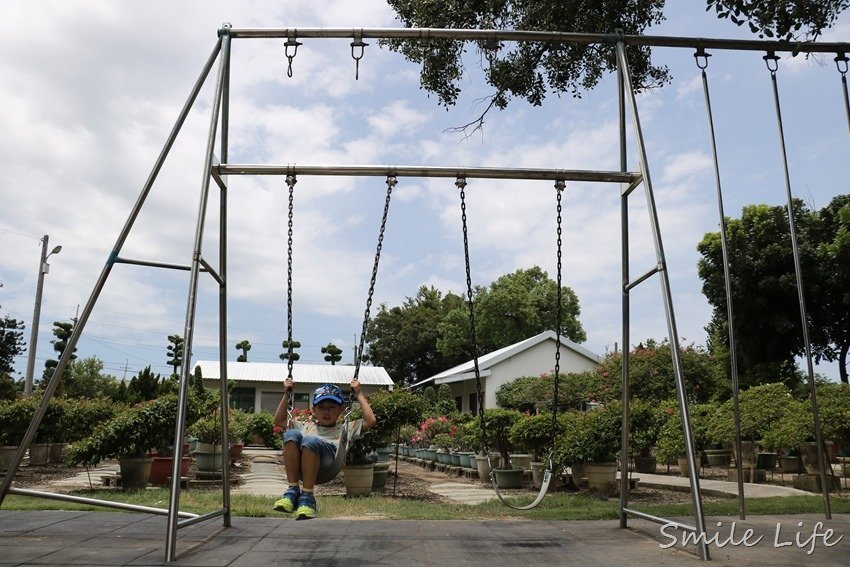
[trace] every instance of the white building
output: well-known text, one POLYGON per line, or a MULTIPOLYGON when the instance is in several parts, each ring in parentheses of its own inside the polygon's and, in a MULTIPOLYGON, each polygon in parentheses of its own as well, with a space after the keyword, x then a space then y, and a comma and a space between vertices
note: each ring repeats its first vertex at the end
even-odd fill
MULTIPOLYGON (((274 414, 283 395, 283 384, 287 374, 287 363, 257 363, 228 361, 227 366, 227 379, 235 381, 237 386, 231 392, 230 406, 253 412, 263 411, 274 414)), ((339 385, 343 391, 344 395, 348 396, 350 383, 353 378, 354 366, 336 365, 300 364, 296 362, 293 366, 294 396, 295 408, 309 408, 311 394, 316 387, 326 383, 339 385)), ((360 366, 359 379, 363 391, 367 396, 376 390, 393 388, 393 382, 383 367, 360 366)), ((220 372, 220 361, 198 361, 194 366, 200 366, 204 385, 208 388, 219 388, 220 372)))
MULTIPOLYGON (((496 408, 496 391, 504 384, 522 376, 536 376, 554 371, 557 340, 555 332, 550 330, 530 338, 479 357, 478 361, 479 373, 485 408, 496 408)), ((459 410, 477 414, 477 390, 473 359, 411 385, 412 389, 432 385, 450 384, 459 410)), ((561 374, 594 370, 602 359, 598 355, 561 336, 559 368, 561 374)))

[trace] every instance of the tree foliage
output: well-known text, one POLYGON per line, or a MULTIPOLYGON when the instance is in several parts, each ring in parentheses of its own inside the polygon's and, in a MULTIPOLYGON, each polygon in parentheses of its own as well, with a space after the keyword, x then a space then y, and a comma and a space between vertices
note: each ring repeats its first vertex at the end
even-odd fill
MULTIPOLYGON (((517 30, 542 30, 566 32, 612 33, 620 27, 627 34, 641 34, 650 26, 663 20, 664 0, 624 0, 620 2, 599 2, 592 0, 562 0, 534 1, 512 0, 490 1, 450 0, 441 2, 426 0, 387 0, 405 27, 517 30)), ((512 98, 522 98, 534 105, 540 105, 548 94, 568 93, 575 97, 595 87, 603 75, 616 69, 616 53, 613 45, 586 45, 574 43, 524 42, 495 44, 482 40, 476 45, 487 84, 493 89, 486 112, 491 108, 505 109, 512 98)), ((468 45, 459 41, 436 39, 386 40, 390 48, 401 53, 409 60, 421 64, 420 81, 423 88, 436 95, 440 104, 448 106, 456 103, 466 71, 463 57, 468 45)), ((634 83, 640 89, 656 87, 670 81, 666 67, 654 67, 650 61, 651 50, 647 47, 628 47, 628 53, 634 83)), ((477 122, 480 126, 484 115, 477 122)))
POLYGON ((707 10, 714 8, 719 18, 727 18, 739 26, 747 25, 751 32, 762 38, 766 37, 790 41, 799 40, 812 41, 818 38, 824 30, 831 27, 835 24, 840 13, 850 7, 850 0, 707 0, 707 10))
POLYGON ((291 352, 291 360, 294 362, 299 360, 300 354, 294 351, 302 346, 299 341, 292 341, 284 340, 282 343, 282 347, 286 350, 278 356, 280 359, 285 361, 290 359, 290 350, 291 352))
MULTIPOLYGON (((665 0, 621 0, 613 3, 593 0, 446 0, 387 0, 405 27, 514 30, 599 33, 612 34, 619 28, 629 35, 642 35, 652 26, 664 20, 665 0)), ((550 94, 580 96, 596 87, 603 75, 616 70, 616 55, 614 45, 540 42, 531 41, 511 43, 482 40, 475 43, 476 59, 492 92, 485 109, 479 117, 463 127, 481 128, 486 113, 493 108, 505 109, 513 98, 524 99, 537 107, 550 94)), ((707 10, 714 9, 718 17, 741 26, 746 24, 758 36, 789 40, 816 40, 825 29, 834 26, 838 17, 850 4, 849 0, 706 0, 707 10)), ((420 84, 427 92, 434 94, 441 105, 450 106, 456 103, 466 76, 468 62, 463 61, 470 43, 436 38, 382 41, 411 61, 421 65, 420 84)), ((632 80, 638 91, 662 86, 671 80, 667 68, 652 65, 650 47, 628 46, 627 52, 632 80)))
POLYGON ((369 323, 366 348, 369 360, 375 365, 384 367, 395 382, 411 383, 424 379, 461 362, 463 357, 442 355, 436 348, 438 338, 437 327, 448 313, 462 305, 462 298, 452 293, 445 294, 433 287, 421 286, 414 297, 407 297, 402 305, 390 308, 383 303, 369 323))
MULTIPOLYGON (((804 353, 797 286, 786 207, 751 204, 744 208, 740 219, 727 219, 727 238, 734 314, 736 351, 742 387, 782 380, 794 391, 801 379, 794 358, 804 353)), ((815 360, 838 360, 842 381, 847 381, 846 355, 850 338, 850 271, 847 267, 850 249, 850 195, 837 196, 821 212, 813 212, 797 199, 793 204, 805 294, 808 310, 811 347, 815 360)), ((721 345, 728 350, 727 315, 720 234, 709 232, 697 246, 701 256, 698 265, 699 276, 703 281, 703 293, 714 308, 713 319, 708 328, 713 346, 721 345)))
MULTIPOLYGON (((50 341, 57 355, 61 358, 67 346, 67 342, 73 333, 74 325, 66 322, 53 322, 53 334, 56 338, 50 341)), ((45 367, 43 375, 43 380, 46 384, 53 376, 59 361, 54 359, 49 359, 45 361, 45 367)), ((64 386, 61 380, 54 393, 56 395, 64 395, 64 386)), ((67 380, 71 369, 68 365, 63 374, 62 379, 67 380)), ((72 361, 76 359, 76 355, 72 353, 69 359, 72 361)), ((75 347, 73 352, 77 352, 75 347)))
POLYGON ((248 356, 247 354, 251 347, 249 340, 245 339, 236 344, 235 347, 236 349, 241 351, 243 353, 237 356, 237 362, 248 362, 248 356))
POLYGON ((334 365, 341 360, 342 350, 338 348, 335 344, 331 343, 321 348, 321 353, 325 355, 324 360, 331 363, 331 365, 334 365))
MULTIPOLYGON (((540 267, 525 268, 500 277, 487 288, 480 287, 474 293, 473 309, 475 310, 476 338, 479 353, 487 353, 523 340, 547 330, 556 328, 557 285, 540 267)), ((438 327, 439 338, 437 344, 438 351, 445 356, 471 356, 468 309, 464 303, 450 312, 438 327)), ((563 286, 561 292, 561 336, 578 343, 586 340, 586 335, 579 321, 580 308, 578 298, 569 287, 563 286)))
POLYGON ((129 403, 136 403, 154 399, 160 394, 160 387, 161 375, 152 373, 150 365, 139 372, 136 377, 131 378, 128 388, 129 403))
POLYGON ((100 397, 106 397, 118 401, 123 401, 118 391, 118 383, 114 376, 103 373, 103 362, 94 356, 72 361, 69 366, 68 378, 65 385, 65 396, 69 398, 77 398, 92 399, 100 397))
POLYGON ((26 352, 26 344, 23 338, 24 322, 7 316, 4 316, 0 321, 0 374, 4 374, 10 377, 14 372, 14 358, 26 352))
POLYGON ((173 367, 172 376, 179 376, 179 370, 183 362, 184 339, 177 334, 167 336, 169 342, 167 349, 167 364, 173 367))

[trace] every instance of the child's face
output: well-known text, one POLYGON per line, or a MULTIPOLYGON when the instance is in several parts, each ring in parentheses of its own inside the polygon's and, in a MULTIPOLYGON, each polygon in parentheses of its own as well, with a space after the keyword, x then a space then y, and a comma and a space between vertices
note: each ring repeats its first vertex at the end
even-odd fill
POLYGON ((313 411, 317 421, 320 425, 328 427, 335 425, 343 410, 343 406, 330 400, 324 400, 314 406, 313 411))

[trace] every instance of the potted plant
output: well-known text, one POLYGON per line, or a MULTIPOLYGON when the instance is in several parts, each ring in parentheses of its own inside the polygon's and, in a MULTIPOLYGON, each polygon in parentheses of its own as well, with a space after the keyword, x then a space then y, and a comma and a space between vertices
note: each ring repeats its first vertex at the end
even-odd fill
POLYGON ((223 463, 223 455, 222 424, 217 412, 212 415, 207 415, 196 420, 189 428, 190 434, 197 438, 197 445, 193 454, 198 471, 205 472, 212 472, 221 470, 223 463))
POLYGON ((229 411, 228 428, 228 437, 230 452, 230 458, 232 461, 240 458, 244 447, 244 441, 250 434, 250 429, 249 414, 242 411, 233 409, 229 411))
MULTIPOLYGON (((677 401, 668 401, 661 404, 662 410, 667 416, 660 428, 657 444, 657 457, 661 462, 669 464, 678 462, 680 476, 689 476, 690 466, 686 456, 681 413, 677 401)), ((693 437, 694 447, 697 452, 696 458, 701 460, 701 450, 708 445, 710 437, 709 432, 709 418, 718 411, 716 404, 708 403, 690 405, 691 431, 693 437)))
MULTIPOLYGON (((148 481, 152 459, 149 455, 150 451, 162 443, 162 439, 169 433, 173 436, 176 423, 178 398, 172 394, 124 409, 107 421, 96 426, 89 437, 70 446, 66 460, 71 465, 84 464, 94 465, 107 458, 118 458, 121 469, 121 485, 124 490, 143 488, 148 481)), ((187 412, 187 420, 193 420, 198 414, 197 405, 190 400, 187 412)))
POLYGON ((601 407, 582 412, 570 412, 564 435, 556 443, 556 453, 558 462, 569 462, 574 468, 577 463, 584 464, 588 480, 588 486, 603 493, 609 493, 616 484, 617 459, 621 444, 621 413, 622 407, 619 402, 610 402, 601 407))
POLYGON ((656 473, 657 458, 652 453, 652 449, 656 445, 665 416, 664 409, 655 404, 636 398, 629 403, 629 442, 635 471, 639 473, 656 473))
POLYGON ((0 470, 8 470, 12 463, 35 411, 35 405, 28 399, 21 398, 11 401, 0 402, 0 470))
POLYGON ((553 448, 553 437, 558 438, 564 433, 565 421, 562 413, 557 417, 553 433, 552 413, 542 413, 537 415, 522 415, 511 428, 509 435, 512 443, 517 447, 532 454, 534 458, 529 465, 532 471, 532 482, 536 488, 540 488, 542 484, 542 478, 543 472, 550 464, 551 453, 553 448), (547 461, 540 461, 544 457, 547 461))
POLYGON ((522 415, 518 410, 494 409, 484 409, 485 429, 489 443, 496 448, 501 458, 500 466, 493 467, 491 472, 494 476, 497 486, 501 488, 518 488, 522 487, 523 469, 513 468, 510 459, 510 454, 513 449, 513 445, 510 438, 510 429, 522 415))

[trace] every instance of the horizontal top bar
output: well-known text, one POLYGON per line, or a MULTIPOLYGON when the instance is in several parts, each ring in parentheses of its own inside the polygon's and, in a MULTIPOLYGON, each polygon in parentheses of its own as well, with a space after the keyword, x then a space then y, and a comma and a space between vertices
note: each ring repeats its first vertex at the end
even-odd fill
POLYGON ((295 165, 220 164, 211 168, 219 175, 286 175, 341 176, 418 177, 508 179, 551 180, 623 183, 631 183, 640 179, 640 174, 631 172, 519 168, 414 166, 378 165, 295 165))
POLYGON ((788 52, 850 53, 850 42, 791 42, 776 40, 752 40, 688 37, 586 33, 539 31, 426 28, 285 28, 281 29, 229 29, 232 38, 278 38, 282 39, 311 38, 394 39, 434 39, 524 41, 589 44, 615 44, 620 38, 626 45, 691 48, 788 52))

